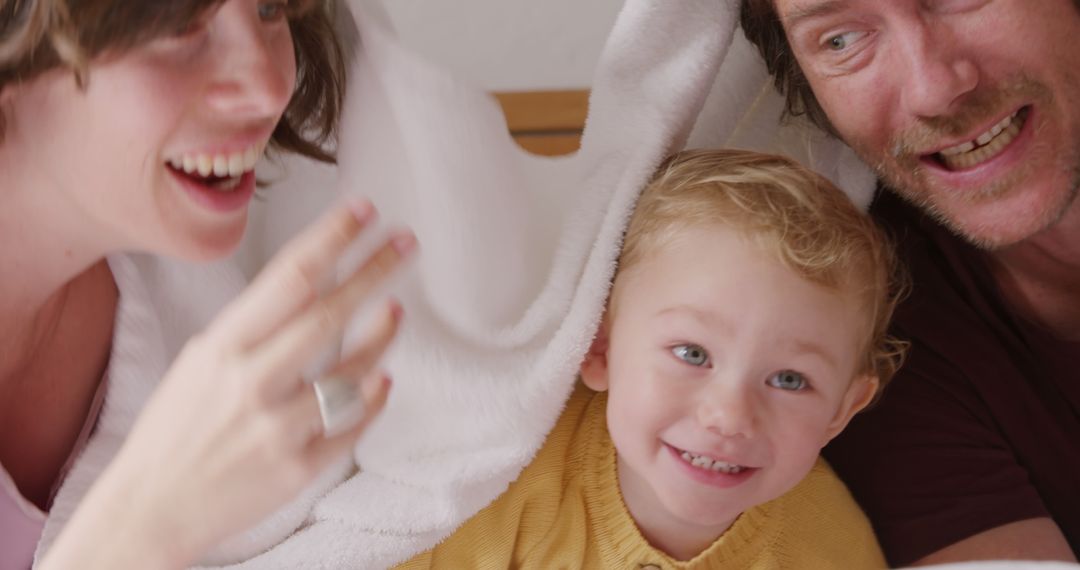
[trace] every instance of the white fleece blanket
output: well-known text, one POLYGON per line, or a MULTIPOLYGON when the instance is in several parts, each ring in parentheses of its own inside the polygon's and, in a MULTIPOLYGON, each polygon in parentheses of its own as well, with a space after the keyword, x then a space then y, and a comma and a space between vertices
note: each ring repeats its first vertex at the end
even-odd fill
MULTIPOLYGON (((664 156, 684 146, 734 146, 788 152, 839 183, 862 205, 868 204, 874 179, 846 148, 800 124, 779 126, 781 99, 774 92, 756 53, 737 32, 734 0, 628 0, 611 33, 596 72, 582 148, 575 156, 552 159, 525 154, 510 139, 497 104, 485 93, 409 51, 394 36, 377 0, 351 1, 362 45, 353 64, 336 187, 372 197, 384 219, 413 227, 421 244, 420 260, 395 291, 407 307, 404 330, 386 362, 396 382, 388 407, 354 452, 363 471, 348 478, 349 464, 333 469, 297 501, 252 530, 225 543, 203 563, 244 568, 383 568, 430 547, 499 495, 530 460, 559 415, 600 318, 624 226, 639 191, 664 156)), ((185 340, 245 283, 236 263, 197 267, 148 258, 120 258, 113 264, 123 291, 109 388, 99 429, 58 496, 41 548, 48 546, 96 475, 115 452, 135 415, 185 340)), ((324 192, 314 199, 309 189, 334 178, 334 171, 291 163, 291 192, 275 191, 244 259, 251 269, 333 196, 324 192)))
POLYGON ((364 437, 354 456, 362 472, 335 487, 315 504, 303 530, 240 566, 247 568, 381 568, 430 547, 499 495, 531 459, 558 417, 601 315, 623 229, 641 187, 667 153, 685 146, 737 146, 784 151, 798 157, 847 188, 865 206, 874 180, 846 148, 801 125, 778 126, 782 100, 776 95, 755 51, 736 32, 735 2, 713 0, 628 0, 609 38, 596 73, 581 150, 575 156, 553 159, 530 156, 512 142, 497 104, 487 94, 411 52, 396 40, 376 2, 352 2, 362 46, 354 63, 340 156, 339 187, 371 197, 387 221, 413 227, 422 246, 418 264, 395 291, 407 307, 405 327, 386 363, 396 382, 384 416, 364 437))

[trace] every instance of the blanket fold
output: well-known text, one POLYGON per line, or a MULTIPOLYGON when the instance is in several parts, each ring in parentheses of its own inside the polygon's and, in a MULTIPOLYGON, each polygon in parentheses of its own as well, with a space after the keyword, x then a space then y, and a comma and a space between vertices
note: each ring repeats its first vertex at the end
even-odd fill
POLYGON ((333 488, 314 505, 304 529, 240 567, 381 568, 400 562, 436 543, 498 496, 532 458, 560 413, 601 316, 624 228, 638 193, 664 156, 684 146, 739 146, 788 152, 848 187, 865 205, 872 180, 847 149, 798 122, 780 123, 782 100, 773 90, 758 56, 736 29, 737 3, 713 0, 628 0, 612 30, 597 67, 580 151, 569 157, 547 158, 529 155, 514 145, 495 99, 402 46, 381 17, 365 18, 371 2, 352 2, 361 44, 354 63, 340 152, 339 188, 371 197, 387 222, 413 227, 421 245, 420 260, 394 292, 407 308, 404 329, 385 363, 396 383, 385 413, 356 447, 355 458, 362 471, 333 488))
MULTIPOLYGON (((406 224, 417 233, 422 254, 394 291, 407 310, 401 334, 384 363, 396 381, 388 406, 354 451, 358 474, 338 465, 299 499, 250 531, 227 541, 202 561, 206 567, 335 569, 388 567, 430 547, 497 497, 530 461, 560 413, 602 314, 624 227, 640 190, 666 155, 685 146, 735 146, 787 152, 836 181, 862 205, 868 204, 874 179, 847 148, 798 122, 780 122, 781 99, 772 88, 758 55, 736 29, 738 4, 733 0, 626 0, 598 63, 580 152, 567 157, 547 158, 530 155, 513 144, 497 103, 488 95, 407 49, 394 35, 379 0, 349 0, 361 43, 352 61, 337 172, 290 158, 290 179, 278 185, 256 224, 242 263, 249 271, 336 196, 331 192, 311 193, 310 187, 335 179, 339 193, 369 195, 388 224, 406 224)), ((97 471, 119 446, 123 430, 183 343, 169 342, 149 357, 150 345, 124 357, 123 362, 149 360, 113 376, 99 434, 59 498, 48 532, 53 538, 97 471)), ((217 279, 233 295, 244 283, 237 267, 219 275, 186 267, 171 278, 178 284, 217 279)), ((159 314, 191 291, 164 285, 159 293, 130 293, 159 314)), ((159 339, 161 330, 134 334, 159 339)))

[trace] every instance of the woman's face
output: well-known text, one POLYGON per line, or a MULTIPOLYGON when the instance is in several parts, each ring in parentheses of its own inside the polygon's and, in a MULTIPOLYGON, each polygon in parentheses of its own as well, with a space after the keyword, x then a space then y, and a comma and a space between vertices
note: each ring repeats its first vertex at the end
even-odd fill
POLYGON ((254 187, 253 164, 262 153, 293 92, 296 78, 296 65, 284 0, 226 0, 209 11, 180 36, 159 38, 122 53, 100 57, 90 65, 88 85, 80 91, 70 70, 57 69, 23 84, 11 86, 5 95, 7 124, 3 145, 17 171, 21 192, 31 191, 38 207, 52 208, 57 224, 71 224, 108 248, 149 251, 192 259, 216 258, 231 251, 242 236, 254 187))

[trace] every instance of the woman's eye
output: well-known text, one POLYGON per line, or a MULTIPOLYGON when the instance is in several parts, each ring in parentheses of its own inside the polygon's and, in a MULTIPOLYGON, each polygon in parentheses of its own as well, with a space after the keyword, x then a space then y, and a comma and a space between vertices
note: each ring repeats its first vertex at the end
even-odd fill
POLYGON ((171 33, 171 38, 178 40, 189 39, 196 37, 208 29, 209 19, 204 13, 178 27, 171 33))
POLYGON ((789 370, 783 370, 772 375, 767 381, 770 386, 784 390, 793 391, 798 391, 804 389, 807 385, 807 381, 803 375, 797 372, 789 370))
POLYGON ((278 0, 274 1, 260 2, 258 6, 258 13, 261 20, 270 22, 278 21, 286 17, 289 3, 287 0, 278 0))
POLYGON ((705 366, 709 364, 709 359, 708 354, 702 346, 690 344, 678 345, 672 348, 672 352, 676 357, 693 366, 705 366))

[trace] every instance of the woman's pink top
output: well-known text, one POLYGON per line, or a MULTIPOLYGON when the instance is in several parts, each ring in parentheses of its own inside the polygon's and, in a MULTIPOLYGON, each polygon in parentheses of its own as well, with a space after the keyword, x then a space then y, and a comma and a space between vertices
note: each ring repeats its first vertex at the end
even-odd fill
MULTIPOLYGON (((20 493, 12 479, 4 467, 0 464, 0 570, 26 570, 31 567, 35 550, 45 524, 46 514, 20 493)), ((54 493, 88 440, 99 416, 107 382, 104 378, 99 384, 83 427, 53 490, 54 493)))

